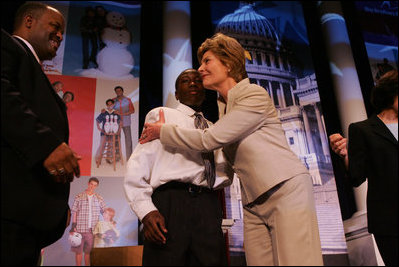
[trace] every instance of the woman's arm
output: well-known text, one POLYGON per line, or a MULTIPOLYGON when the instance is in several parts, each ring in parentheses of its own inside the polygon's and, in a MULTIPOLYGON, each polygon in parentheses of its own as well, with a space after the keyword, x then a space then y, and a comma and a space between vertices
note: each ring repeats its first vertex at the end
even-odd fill
POLYGON ((210 151, 227 144, 235 142, 246 137, 258 129, 263 126, 268 116, 267 112, 269 103, 267 101, 266 93, 263 91, 256 90, 240 98, 238 97, 234 107, 224 116, 209 128, 204 130, 196 129, 189 129, 163 123, 161 111, 160 114, 160 121, 153 124, 145 124, 145 129, 140 139, 140 143, 144 143, 155 139, 160 138, 162 144, 189 150, 204 151, 210 151))

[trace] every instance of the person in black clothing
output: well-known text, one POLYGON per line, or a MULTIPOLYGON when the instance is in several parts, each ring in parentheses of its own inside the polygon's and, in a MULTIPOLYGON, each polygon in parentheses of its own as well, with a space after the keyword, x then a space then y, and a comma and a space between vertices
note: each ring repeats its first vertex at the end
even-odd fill
POLYGON ((371 93, 371 102, 377 112, 365 120, 349 124, 349 137, 345 138, 337 133, 330 135, 330 145, 332 150, 343 159, 348 173, 349 181, 356 187, 362 184, 367 178, 368 183, 367 196, 367 215, 368 231, 374 235, 380 253, 386 266, 398 266, 398 260, 398 139, 398 73, 395 69, 384 74, 377 82, 371 93))
POLYGON ((95 23, 97 30, 97 32, 98 50, 100 50, 106 46, 101 37, 103 29, 107 26, 106 17, 107 12, 103 6, 96 6, 95 9, 96 14, 95 15, 95 23))
POLYGON ((83 64, 83 69, 87 69, 90 61, 94 63, 95 68, 99 67, 96 61, 96 57, 98 49, 97 42, 97 36, 98 28, 95 22, 95 10, 91 7, 86 7, 85 11, 85 15, 81 19, 80 24, 80 28, 82 40, 83 64), (89 43, 91 43, 91 47, 90 56, 89 55, 89 43))
POLYGON ((33 266, 38 264, 42 248, 49 246, 61 238, 69 222, 70 212, 68 202, 71 182, 81 174, 78 161, 82 158, 75 153, 67 143, 69 139, 68 121, 65 106, 62 100, 56 93, 41 67, 41 61, 53 59, 63 39, 65 19, 58 10, 42 3, 33 1, 24 3, 16 12, 12 36, 2 29, 1 34, 1 169, 1 266, 15 265, 33 266))

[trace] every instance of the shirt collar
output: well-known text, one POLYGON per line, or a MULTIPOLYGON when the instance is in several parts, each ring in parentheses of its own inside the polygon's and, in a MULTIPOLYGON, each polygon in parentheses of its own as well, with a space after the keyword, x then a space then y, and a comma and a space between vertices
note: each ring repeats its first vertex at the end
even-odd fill
MULTIPOLYGON (((185 114, 185 115, 190 116, 194 116, 194 112, 195 113, 197 112, 190 107, 186 105, 179 102, 178 106, 175 108, 178 110, 185 114)), ((198 112, 201 113, 203 116, 202 112, 198 112)))
POLYGON ((33 47, 28 41, 21 37, 16 35, 12 35, 15 37, 21 40, 26 44, 33 54, 40 65, 41 65, 41 62, 33 47))

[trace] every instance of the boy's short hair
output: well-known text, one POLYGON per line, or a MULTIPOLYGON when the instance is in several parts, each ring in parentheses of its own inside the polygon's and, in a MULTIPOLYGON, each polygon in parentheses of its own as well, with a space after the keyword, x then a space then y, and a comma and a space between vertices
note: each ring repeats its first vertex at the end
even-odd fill
POLYGON ((94 177, 91 177, 88 182, 91 183, 89 182, 94 181, 98 184, 99 184, 99 182, 98 178, 94 177))

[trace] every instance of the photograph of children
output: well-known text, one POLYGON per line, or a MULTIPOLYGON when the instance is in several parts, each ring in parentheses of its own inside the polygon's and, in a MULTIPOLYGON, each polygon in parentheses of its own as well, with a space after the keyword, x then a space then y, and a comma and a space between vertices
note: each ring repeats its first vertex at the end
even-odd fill
POLYGON ((79 178, 75 178, 71 185, 69 201, 69 205, 71 208, 71 222, 65 231, 61 239, 49 246, 44 248, 43 261, 44 266, 76 266, 78 261, 84 266, 86 253, 87 251, 86 261, 90 261, 90 251, 96 247, 96 237, 98 233, 104 233, 104 246, 120 247, 121 246, 138 246, 138 221, 137 217, 131 210, 124 196, 123 181, 124 177, 114 177, 111 179, 107 177, 97 176, 82 176, 79 178), (82 235, 83 244, 79 244, 82 252, 72 246, 70 236, 74 233, 78 233, 82 235), (95 210, 91 217, 92 221, 90 224, 86 219, 88 216, 88 211, 78 212, 83 209, 87 209, 90 204, 95 210), (91 205, 88 201, 89 195, 96 198, 91 205), (92 233, 85 230, 88 226, 92 226, 92 233), (116 233, 107 232, 110 228, 116 233), (91 243, 87 243, 91 240, 91 243))
POLYGON ((126 168, 126 163, 138 141, 138 127, 139 95, 139 79, 135 78, 128 81, 114 81, 106 79, 97 79, 97 84, 92 125, 93 130, 92 137, 92 146, 91 175, 117 177, 124 176, 126 168), (115 101, 112 104, 110 100, 115 101), (113 126, 115 130, 111 130, 113 126), (113 118, 111 122, 111 115, 113 118))
POLYGON ((103 220, 98 221, 93 231, 94 239, 94 247, 112 247, 120 235, 120 231, 117 228, 117 223, 114 219, 115 215, 115 211, 113 208, 109 207, 107 208, 106 208, 103 214, 103 220))

